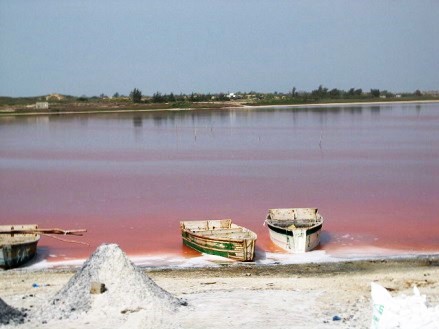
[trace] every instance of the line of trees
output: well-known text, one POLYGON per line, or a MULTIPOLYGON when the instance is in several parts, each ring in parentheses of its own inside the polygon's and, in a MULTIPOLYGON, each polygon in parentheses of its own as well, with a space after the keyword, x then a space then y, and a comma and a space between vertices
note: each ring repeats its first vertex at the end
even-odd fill
MULTIPOLYGON (((173 103, 182 105, 197 102, 213 102, 218 101, 220 102, 232 100, 242 100, 250 102, 264 103, 302 103, 317 102, 327 100, 352 100, 356 99, 361 100, 367 99, 382 98, 420 97, 424 95, 418 90, 412 93, 406 93, 396 94, 386 90, 372 89, 368 91, 364 91, 360 88, 352 88, 345 90, 334 88, 330 89, 321 85, 317 88, 310 91, 298 91, 294 86, 290 92, 284 93, 275 92, 271 93, 263 93, 252 91, 248 92, 224 93, 201 93, 181 94, 155 92, 152 96, 144 96, 139 88, 135 88, 130 92, 128 97, 120 94, 118 92, 114 93, 112 99, 119 101, 130 101, 134 103, 173 103)), ((102 93, 99 97, 96 96, 88 98, 84 95, 76 99, 79 101, 96 101, 109 99, 110 98, 102 93)))
POLYGON ((140 103, 142 100, 142 93, 139 89, 135 88, 131 91, 130 95, 130 99, 131 99, 133 103, 140 103))
MULTIPOLYGON (((167 94, 158 92, 154 93, 152 97, 147 97, 143 98, 143 102, 158 103, 187 102, 199 102, 222 101, 237 99, 245 99, 268 100, 279 99, 303 101, 315 101, 329 99, 356 99, 379 98, 406 97, 423 96, 419 89, 412 93, 395 94, 386 90, 375 89, 371 89, 367 93, 360 88, 352 88, 345 90, 335 88, 329 89, 321 85, 310 92, 304 91, 297 91, 296 86, 288 93, 260 93, 251 91, 247 93, 238 92, 231 94, 220 93, 214 94, 209 93, 205 94, 201 93, 182 94, 176 95, 173 93, 167 94)), ((134 89, 130 95, 135 94, 136 91, 140 93, 139 89, 134 89)))
MULTIPOLYGON (((367 98, 376 98, 380 97, 385 98, 399 97, 403 95, 390 92, 386 90, 372 89, 368 92, 364 92, 361 88, 351 88, 347 91, 340 89, 334 88, 330 90, 320 85, 317 89, 313 90, 310 93, 304 92, 297 94, 294 87, 291 93, 292 97, 298 95, 302 97, 307 96, 318 99, 338 99, 367 98)), ((406 96, 420 96, 423 94, 418 90, 411 94, 403 94, 406 96)))

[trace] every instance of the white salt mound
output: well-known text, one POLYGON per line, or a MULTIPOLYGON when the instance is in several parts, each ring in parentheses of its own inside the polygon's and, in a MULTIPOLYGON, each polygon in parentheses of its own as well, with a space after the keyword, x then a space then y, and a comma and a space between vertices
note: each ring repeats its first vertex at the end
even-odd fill
POLYGON ((12 323, 23 323, 24 321, 25 314, 14 308, 8 305, 0 298, 0 325, 6 325, 12 323))
POLYGON ((131 313, 142 313, 142 323, 151 327, 166 327, 165 322, 170 322, 172 316, 183 302, 155 284, 150 278, 133 264, 117 244, 105 244, 100 246, 84 264, 83 266, 58 293, 41 308, 37 317, 39 321, 61 320, 69 318, 74 319, 92 314, 105 319, 116 316, 120 318, 124 316, 128 317, 131 313), (90 294, 91 282, 97 282, 105 284, 106 291, 101 294, 90 294))

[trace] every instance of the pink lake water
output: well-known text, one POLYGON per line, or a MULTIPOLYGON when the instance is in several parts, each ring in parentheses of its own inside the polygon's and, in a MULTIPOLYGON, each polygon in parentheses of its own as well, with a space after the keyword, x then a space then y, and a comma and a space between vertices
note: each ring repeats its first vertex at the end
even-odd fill
POLYGON ((129 256, 151 256, 170 255, 168 259, 197 257, 198 253, 182 245, 178 221, 186 219, 227 218, 258 233, 258 259, 267 254, 282 252, 269 241, 267 228, 262 225, 269 208, 316 207, 325 218, 320 249, 329 255, 437 253, 439 247, 439 103, 323 107, 243 109, 116 114, 0 117, 0 224, 37 223, 40 227, 87 228, 88 234, 78 240, 88 242, 90 246, 70 244, 43 236, 38 246, 40 255, 48 261, 62 261, 87 257, 103 242, 116 242, 129 256))

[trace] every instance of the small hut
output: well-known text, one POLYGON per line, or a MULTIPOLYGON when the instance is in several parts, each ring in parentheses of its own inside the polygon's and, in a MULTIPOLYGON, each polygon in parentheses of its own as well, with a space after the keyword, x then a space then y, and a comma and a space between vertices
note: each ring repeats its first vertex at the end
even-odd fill
POLYGON ((36 106, 35 106, 37 110, 45 110, 49 109, 49 103, 47 102, 36 102, 36 106))

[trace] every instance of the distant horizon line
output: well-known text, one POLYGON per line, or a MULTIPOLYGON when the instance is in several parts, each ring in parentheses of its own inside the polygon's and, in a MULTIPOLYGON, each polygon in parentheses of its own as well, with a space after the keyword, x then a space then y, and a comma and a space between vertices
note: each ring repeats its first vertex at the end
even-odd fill
MULTIPOLYGON (((166 92, 156 91, 151 95, 145 94, 138 88, 133 88, 141 91, 143 96, 148 97, 158 93, 162 95, 168 95, 172 94, 177 95, 187 95, 196 94, 200 95, 241 94, 274 94, 287 95, 292 93, 292 89, 287 92, 271 91, 273 92, 266 92, 250 90, 251 91, 221 92, 198 92, 194 91, 186 93, 184 92, 166 92)), ((29 96, 20 96, 0 95, 1 98, 32 98, 45 97, 53 95, 57 95, 70 97, 74 97, 78 98, 83 97, 91 98, 95 97, 99 98, 103 95, 107 97, 112 98, 116 93, 120 95, 119 97, 128 97, 132 90, 126 95, 123 93, 115 92, 111 94, 107 94, 103 92, 97 95, 89 96, 85 94, 78 95, 56 92, 44 94, 29 96)), ((362 89, 362 93, 368 93, 372 90, 378 90, 381 92, 385 92, 393 94, 402 94, 413 93, 418 90, 422 93, 431 94, 439 94, 439 89, 421 90, 418 88, 412 91, 394 91, 386 89, 372 88, 368 89, 358 88, 341 89, 337 88, 328 88, 321 85, 321 86, 329 91, 332 90, 338 90, 343 92, 347 92, 351 89, 358 90, 362 89)), ((318 89, 310 90, 296 90, 295 93, 312 93, 313 91, 318 89)))

